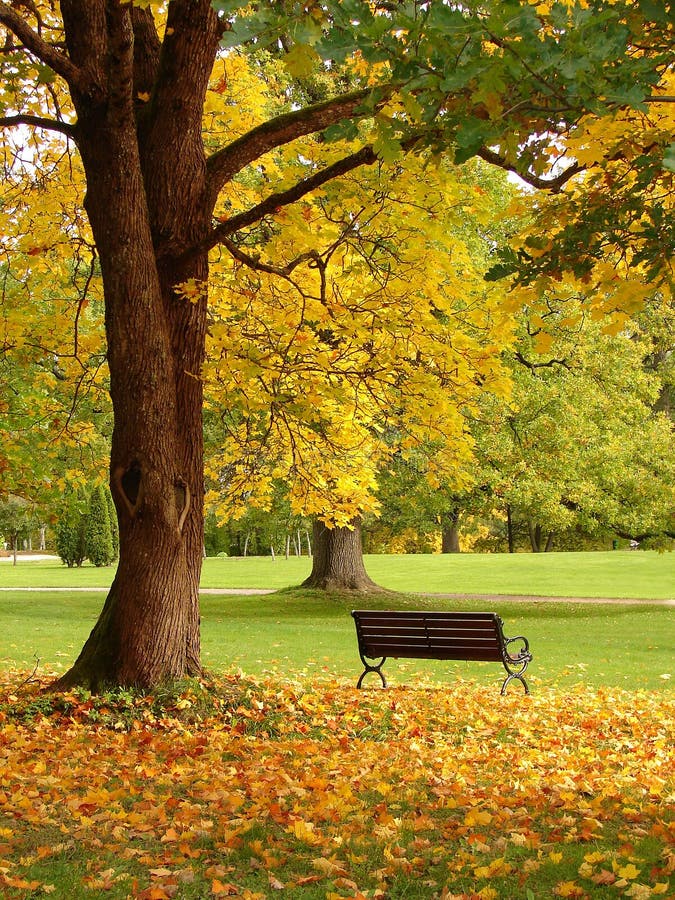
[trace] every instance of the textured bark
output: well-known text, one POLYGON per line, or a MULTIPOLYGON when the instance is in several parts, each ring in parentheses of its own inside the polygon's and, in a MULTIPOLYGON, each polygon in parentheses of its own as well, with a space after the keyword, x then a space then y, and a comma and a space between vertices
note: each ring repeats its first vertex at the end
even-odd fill
POLYGON ((541 551, 541 540, 542 530, 540 525, 535 525, 531 520, 528 524, 528 530, 531 548, 532 552, 536 553, 541 551))
POLYGON ((360 520, 356 519, 351 523, 353 527, 328 528, 323 522, 315 521, 313 527, 313 565, 311 575, 303 582, 302 586, 326 590, 337 590, 370 592, 383 590, 368 577, 363 561, 360 520))
POLYGON ((199 602, 198 592, 203 542, 203 460, 201 367, 205 341, 206 297, 193 304, 180 297, 175 288, 190 278, 206 282, 208 272, 206 255, 192 255, 188 264, 180 257, 204 237, 210 227, 210 211, 204 202, 206 165, 201 136, 201 108, 217 42, 216 17, 208 13, 208 3, 175 4, 172 27, 182 38, 177 47, 158 55, 157 38, 143 14, 138 12, 133 44, 131 12, 116 3, 107 3, 107 16, 96 18, 93 8, 87 42, 82 44, 83 26, 81 3, 62 3, 70 56, 80 67, 98 68, 97 90, 72 91, 78 116, 77 139, 87 178, 86 207, 101 260, 106 310, 106 329, 114 419, 111 455, 111 488, 119 521, 121 559, 101 616, 75 664, 58 685, 84 684, 96 690, 108 684, 148 685, 200 671, 199 602), (129 81, 155 75, 158 96, 170 82, 171 107, 139 111, 129 81), (189 55, 190 79, 180 78, 180 66, 187 66, 189 55))
POLYGON ((508 504, 506 508, 507 520, 507 530, 508 552, 513 554, 515 551, 515 545, 513 524, 512 517, 511 508, 508 504))
POLYGON ((549 532, 544 543, 544 533, 541 525, 534 525, 531 521, 528 525, 531 548, 533 552, 549 552, 553 549, 554 536, 553 532, 549 532))
POLYGON ((459 540, 459 522, 460 512, 459 508, 455 508, 442 517, 442 544, 441 553, 457 553, 461 552, 459 540))

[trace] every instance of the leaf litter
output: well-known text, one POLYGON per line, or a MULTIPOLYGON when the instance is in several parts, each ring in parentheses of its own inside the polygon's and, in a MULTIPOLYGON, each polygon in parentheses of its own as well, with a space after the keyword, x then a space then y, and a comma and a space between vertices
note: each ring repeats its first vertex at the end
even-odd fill
POLYGON ((123 690, 94 697, 83 691, 45 694, 48 677, 22 682, 18 673, 7 673, 0 701, 0 892, 4 896, 171 898, 239 897, 245 900, 284 896, 336 898, 423 898, 630 897, 675 896, 675 695, 665 692, 545 688, 528 697, 515 691, 503 698, 492 688, 463 680, 449 686, 423 682, 403 688, 357 690, 345 680, 228 675, 182 683, 152 695, 123 690), (61 879, 64 861, 68 863, 68 885, 61 879))

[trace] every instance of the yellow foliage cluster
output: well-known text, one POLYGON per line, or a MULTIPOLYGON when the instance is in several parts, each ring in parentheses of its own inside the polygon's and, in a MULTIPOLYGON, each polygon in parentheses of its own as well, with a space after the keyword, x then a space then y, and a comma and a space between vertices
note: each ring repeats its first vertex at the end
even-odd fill
MULTIPOLYGON (((277 212, 263 246, 243 253, 229 265, 214 266, 211 300, 212 320, 205 377, 209 407, 224 414, 228 426, 222 448, 210 456, 215 502, 222 515, 242 512, 247 504, 266 506, 271 496, 271 479, 290 476, 293 508, 339 526, 374 507, 374 478, 378 464, 392 452, 408 453, 422 445, 430 446, 427 477, 433 485, 449 479, 461 484, 468 481, 472 446, 466 420, 482 391, 505 395, 509 387, 498 356, 511 337, 511 305, 500 290, 488 288, 482 278, 481 259, 469 242, 471 233, 488 213, 489 200, 470 178, 463 181, 420 159, 410 159, 403 165, 364 170, 292 207, 277 212)), ((294 167, 288 157, 279 163, 281 173, 294 167)), ((275 165, 265 162, 265 178, 275 165)), ((230 204, 243 198, 232 192, 230 204)), ((252 183, 247 193, 260 190, 252 183)))
POLYGON ((553 166, 565 166, 575 162, 582 168, 560 194, 532 197, 533 216, 530 227, 523 232, 520 245, 532 258, 545 257, 559 246, 566 248, 567 260, 562 259, 559 270, 536 279, 521 294, 524 304, 531 306, 547 296, 560 293, 585 297, 594 318, 606 321, 609 330, 619 331, 628 316, 640 309, 646 298, 660 297, 665 305, 673 303, 672 256, 668 224, 675 213, 674 173, 662 163, 662 148, 670 143, 675 130, 675 105, 670 100, 675 90, 675 75, 666 72, 646 110, 618 109, 613 115, 599 119, 588 115, 564 138, 552 138, 549 157, 553 166), (588 254, 583 274, 574 274, 576 258, 582 259, 588 254))
POLYGON ((109 409, 101 288, 96 256, 75 185, 83 183, 79 163, 60 139, 42 141, 40 156, 27 155, 27 172, 20 167, 3 181, 0 199, 1 270, 0 301, 0 391, 5 402, 0 419, 0 445, 5 455, 2 489, 29 494, 36 489, 62 492, 67 483, 77 482, 104 468, 105 445, 91 411, 101 414, 109 409))

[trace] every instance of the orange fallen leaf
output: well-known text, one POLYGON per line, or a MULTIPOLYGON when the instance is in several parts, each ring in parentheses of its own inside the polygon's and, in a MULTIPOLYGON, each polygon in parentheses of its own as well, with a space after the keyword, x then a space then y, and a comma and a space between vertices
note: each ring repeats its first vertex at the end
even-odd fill
POLYGON ((230 883, 223 883, 217 879, 213 879, 211 885, 211 893, 215 896, 220 896, 235 895, 239 893, 238 887, 230 883))

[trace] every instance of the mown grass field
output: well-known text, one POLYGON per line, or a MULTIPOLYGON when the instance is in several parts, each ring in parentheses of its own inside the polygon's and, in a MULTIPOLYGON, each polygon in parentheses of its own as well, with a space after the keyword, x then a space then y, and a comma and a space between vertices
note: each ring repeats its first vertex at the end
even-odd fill
MULTIPOLYGON (((403 592, 458 593, 611 598, 675 599, 675 553, 617 551, 590 553, 415 555, 365 555, 366 568, 375 582, 389 589, 403 592)), ((204 559, 201 583, 204 588, 260 588, 276 589, 299 585, 311 570, 311 559, 304 558, 263 557, 204 559)), ((69 569, 57 561, 25 562, 20 559, 16 567, 7 561, 0 562, 0 587, 52 586, 71 587, 108 587, 115 571, 112 567, 98 569, 92 566, 69 569)))
POLYGON ((0 896, 12 900, 48 896, 61 900, 206 900, 210 898, 332 900, 549 900, 560 898, 675 897, 675 756, 675 617, 672 605, 654 602, 669 597, 671 558, 650 553, 550 556, 546 567, 535 557, 392 557, 367 559, 368 569, 378 582, 401 593, 358 598, 293 588, 310 567, 305 560, 206 560, 203 587, 281 589, 271 594, 202 595, 203 658, 210 677, 143 693, 124 689, 94 698, 86 692, 44 693, 51 680, 71 662, 94 624, 105 593, 71 588, 104 587, 111 572, 35 563, 0 569, 0 609, 0 896), (499 664, 387 661, 391 689, 353 687, 361 669, 350 610, 357 606, 494 609, 504 617, 507 634, 526 634, 535 657, 528 673, 531 696, 514 684, 505 698, 498 695, 503 673, 499 664), (553 596, 635 598, 633 602, 522 601, 509 595, 553 596), (447 592, 504 595, 489 600, 432 596, 447 592))
MULTIPOLYGON (((432 608, 492 609, 504 617, 507 635, 523 634, 529 639, 535 658, 530 670, 532 683, 633 686, 658 689, 675 683, 675 612, 672 607, 648 602, 672 595, 674 557, 666 554, 617 552, 613 553, 532 555, 367 557, 367 567, 376 581, 401 593, 365 598, 329 595, 285 586, 288 581, 297 583, 309 569, 308 559, 206 559, 202 583, 205 589, 282 588, 273 594, 247 596, 202 594, 202 635, 204 664, 213 671, 240 669, 256 676, 272 670, 289 674, 322 672, 340 677, 357 677, 359 664, 350 609, 358 605, 386 607, 427 605, 432 608), (579 597, 642 598, 640 602, 611 604, 509 600, 512 594, 579 597), (450 599, 434 596, 451 586, 465 588, 466 597, 450 599), (471 599, 471 593, 498 594, 498 599, 471 599)), ((59 671, 72 661, 96 620, 104 594, 78 590, 0 591, 0 666, 28 668, 39 664, 59 671)), ((93 580, 104 586, 112 571, 87 567, 71 570, 54 563, 25 563, 0 569, 0 588, 13 580, 15 588, 44 585, 90 587, 93 580)), ((487 664, 392 661, 386 665, 394 682, 413 684, 418 673, 448 681, 460 676, 491 682, 500 678, 499 667, 487 664)))

